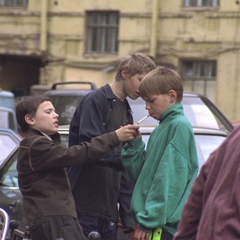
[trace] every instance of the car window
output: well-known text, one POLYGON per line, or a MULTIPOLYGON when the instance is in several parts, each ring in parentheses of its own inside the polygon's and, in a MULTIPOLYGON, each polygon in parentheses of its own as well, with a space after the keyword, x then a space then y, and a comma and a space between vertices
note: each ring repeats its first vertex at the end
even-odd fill
POLYGON ((0 165, 2 164, 11 153, 15 151, 19 144, 18 142, 13 139, 10 135, 0 135, 0 165))
POLYGON ((184 112, 186 116, 190 121, 193 126, 205 127, 209 128, 213 128, 220 129, 217 118, 214 115, 210 110, 206 104, 199 98, 193 97, 187 97, 183 99, 182 103, 184 108, 184 112))
POLYGON ((0 128, 9 128, 16 132, 18 131, 17 123, 15 113, 16 112, 11 109, 5 108, 4 107, 0 107, 0 120, 1 118, 0 124, 0 128))
POLYGON ((62 125, 69 125, 71 121, 77 106, 78 106, 83 97, 94 89, 95 89, 94 85, 91 81, 91 84, 93 84, 93 89, 89 90, 90 89, 70 89, 50 90, 44 93, 44 94, 52 99, 54 107, 55 107, 56 111, 59 115, 59 124, 62 125))
POLYGON ((4 167, 3 170, 3 172, 1 180, 1 186, 8 187, 18 187, 18 175, 16 167, 17 161, 17 152, 15 152, 11 157, 10 159, 4 167))
POLYGON ((56 111, 59 115, 59 119, 60 125, 65 125, 70 124, 72 117, 80 100, 83 97, 77 96, 79 97, 73 96, 50 96, 53 101, 53 104, 56 110, 56 111))

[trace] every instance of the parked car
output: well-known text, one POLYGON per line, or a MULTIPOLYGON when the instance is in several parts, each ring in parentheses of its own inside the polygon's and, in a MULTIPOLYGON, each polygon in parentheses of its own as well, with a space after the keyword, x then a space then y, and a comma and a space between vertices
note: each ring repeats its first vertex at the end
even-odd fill
MULTIPOLYGON (((17 158, 17 152, 19 144, 21 137, 15 134, 12 130, 6 129, 0 129, 0 195, 0 208, 2 208, 10 215, 10 219, 14 219, 18 221, 22 230, 25 228, 26 221, 23 213, 22 204, 22 197, 18 187, 18 176, 16 168, 17 158)), ((194 133, 195 135, 200 167, 207 159, 210 153, 215 149, 225 140, 228 135, 226 132, 218 129, 200 128, 194 127, 194 133)), ((69 129, 69 125, 64 126, 60 126, 59 131, 63 143, 68 144, 69 129)), ((150 135, 154 128, 155 127, 149 126, 151 127, 141 127, 140 131, 146 144, 150 135)))
POLYGON ((22 196, 18 186, 18 176, 16 168, 17 158, 17 153, 20 142, 22 138, 10 129, 0 128, 0 208, 4 209, 9 215, 11 219, 14 219, 21 222, 23 225, 25 222, 23 211, 22 204, 22 196))
MULTIPOLYGON (((190 121, 194 127, 215 128, 225 131, 228 133, 232 131, 234 127, 224 114, 217 108, 215 104, 211 102, 208 98, 200 94, 190 93, 184 93, 182 102, 184 110, 186 116, 190 121)), ((97 88, 94 82, 79 82, 79 85, 84 84, 90 85, 90 89, 86 90, 80 89, 56 89, 58 85, 63 86, 67 86, 69 82, 60 82, 62 83, 57 83, 52 86, 52 90, 46 92, 45 94, 53 99, 53 103, 59 116, 60 125, 66 125, 70 124, 72 118, 77 106, 85 95, 91 91, 97 88)), ((148 114, 147 110, 145 108, 145 101, 140 98, 133 100, 128 98, 133 114, 134 122, 136 122, 148 114)), ((158 124, 158 121, 148 116, 148 118, 140 124, 144 126, 148 125, 154 125, 158 124)), ((71 85, 72 83, 76 84, 76 82, 70 82, 71 85)))

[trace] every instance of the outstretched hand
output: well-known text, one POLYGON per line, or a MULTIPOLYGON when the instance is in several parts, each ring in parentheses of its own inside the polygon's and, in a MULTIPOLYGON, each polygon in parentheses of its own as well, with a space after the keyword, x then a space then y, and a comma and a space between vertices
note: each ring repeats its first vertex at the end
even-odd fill
POLYGON ((136 124, 130 125, 131 124, 124 126, 120 128, 115 131, 118 137, 119 141, 123 142, 130 141, 138 137, 140 133, 139 132, 139 125, 136 124))

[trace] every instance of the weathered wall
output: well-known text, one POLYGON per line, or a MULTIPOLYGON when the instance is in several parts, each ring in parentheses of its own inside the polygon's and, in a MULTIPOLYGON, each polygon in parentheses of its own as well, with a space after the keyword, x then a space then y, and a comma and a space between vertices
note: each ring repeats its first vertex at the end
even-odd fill
POLYGON ((16 55, 27 58, 34 56, 42 63, 42 67, 39 71, 40 75, 39 84, 51 85, 54 81, 85 80, 91 80, 96 82, 99 87, 114 80, 114 72, 110 70, 120 58, 132 52, 140 51, 150 55, 156 37, 157 44, 156 59, 159 63, 169 65, 182 72, 179 63, 181 59, 217 60, 217 78, 215 84, 215 89, 211 96, 213 100, 226 115, 233 121, 240 121, 240 113, 238 109, 240 102, 239 92, 240 76, 239 64, 240 36, 240 5, 231 0, 222 0, 219 9, 189 9, 183 8, 182 1, 170 0, 166 1, 160 0, 130 0, 126 1, 100 0, 77 1, 57 0, 52 1, 42 0, 31 0, 27 9, 8 9, 0 8, 0 55, 16 55), (85 20, 87 10, 120 10, 119 39, 119 53, 112 55, 85 54, 86 37, 85 20), (158 21, 154 30, 152 20, 154 14, 158 14, 158 21))

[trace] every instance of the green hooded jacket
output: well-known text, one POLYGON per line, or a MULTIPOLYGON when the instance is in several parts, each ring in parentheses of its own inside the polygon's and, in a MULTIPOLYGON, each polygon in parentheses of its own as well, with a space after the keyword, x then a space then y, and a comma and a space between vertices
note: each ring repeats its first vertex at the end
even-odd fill
POLYGON ((124 145, 122 152, 122 158, 123 164, 129 173, 131 177, 136 183, 133 194, 131 207, 136 221, 139 225, 140 229, 146 232, 150 232, 154 229, 161 227, 174 235, 176 231, 176 226, 180 219, 182 210, 187 199, 190 193, 191 187, 198 173, 198 160, 194 135, 191 124, 184 115, 182 104, 178 103, 170 108, 161 116, 159 125, 155 128, 150 137, 146 148, 142 139, 137 139, 124 145))

